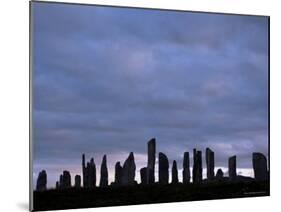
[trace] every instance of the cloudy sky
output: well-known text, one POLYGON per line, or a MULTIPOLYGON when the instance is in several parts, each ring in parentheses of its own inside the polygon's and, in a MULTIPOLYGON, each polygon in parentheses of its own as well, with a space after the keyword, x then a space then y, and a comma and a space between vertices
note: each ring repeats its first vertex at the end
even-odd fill
POLYGON ((94 156, 97 167, 99 180, 99 172, 102 155, 106 153, 108 158, 109 180, 113 179, 115 161, 124 162, 130 152, 134 151, 137 168, 136 180, 139 180, 139 169, 146 165, 147 141, 154 136, 157 140, 157 152, 165 152, 172 166, 172 160, 177 160, 179 169, 182 168, 183 151, 189 151, 192 157, 192 149, 196 148, 205 152, 205 148, 209 147, 215 152, 216 168, 220 167, 227 171, 228 156, 236 155, 239 174, 252 175, 251 153, 255 151, 268 155, 268 18, 262 17, 135 9, 32 2, 32 11, 33 77, 33 127, 34 181, 40 170, 45 169, 48 174, 48 187, 53 187, 62 170, 70 170, 73 176, 81 173, 81 154, 86 153, 87 160, 94 156))

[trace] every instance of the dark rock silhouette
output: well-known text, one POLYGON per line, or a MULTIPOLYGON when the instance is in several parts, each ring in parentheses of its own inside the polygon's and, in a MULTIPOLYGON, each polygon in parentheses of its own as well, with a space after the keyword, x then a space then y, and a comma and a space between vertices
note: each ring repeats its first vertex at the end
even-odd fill
POLYGON ((115 185, 121 185, 122 179, 122 167, 120 163, 121 162, 117 162, 115 165, 115 185))
POLYGON ((231 181, 235 181, 237 176, 236 167, 236 157, 235 155, 231 157, 230 157, 228 161, 228 165, 229 179, 231 181))
POLYGON ((94 162, 94 158, 91 158, 90 163, 87 163, 88 180, 88 187, 93 188, 91 187, 96 187, 96 166, 94 162))
POLYGON ((136 167, 134 159, 134 155, 132 151, 124 163, 122 170, 122 185, 134 185, 135 183, 135 173, 136 167))
POLYGON ((106 155, 104 155, 102 160, 100 174, 100 187, 107 187, 108 185, 108 176, 107 161, 106 155))
POLYGON ((162 184, 168 184, 169 182, 169 162, 167 157, 164 153, 160 152, 159 155, 159 172, 158 170, 159 178, 159 183, 162 184))
POLYGON ((63 182, 63 175, 61 174, 59 178, 59 188, 62 188, 63 182))
POLYGON ((252 160, 254 172, 255 179, 258 181, 263 181, 268 180, 267 160, 267 159, 262 153, 254 152, 252 156, 252 160))
POLYGON ((141 168, 140 170, 141 184, 143 184, 143 185, 147 184, 147 168, 145 167, 141 168))
POLYGON ((172 183, 175 184, 179 182, 178 177, 178 175, 177 164, 175 160, 173 161, 172 170, 172 183))
POLYGON ((85 154, 82 154, 82 169, 83 183, 83 187, 87 187, 88 183, 87 181, 88 177, 87 175, 86 177, 87 173, 85 163, 85 154))
POLYGON ((156 140, 157 139, 153 138, 148 142, 148 155, 147 172, 147 183, 149 184, 153 184, 155 181, 155 172, 154 174, 155 168, 155 161, 156 155, 155 157, 156 151, 156 140))
POLYGON ((47 174, 45 170, 41 170, 43 171, 39 172, 38 179, 37 177, 36 190, 39 191, 43 191, 47 189, 47 174))
POLYGON ((201 183, 202 181, 202 155, 201 151, 197 151, 196 149, 193 149, 193 183, 201 183))
POLYGON ((79 175, 75 175, 75 182, 74 187, 79 188, 81 187, 81 176, 79 175))
POLYGON ((183 183, 186 184, 190 183, 190 165, 189 156, 189 152, 185 152, 184 154, 183 163, 183 183))
POLYGON ((218 181, 222 181, 224 176, 224 174, 222 170, 223 169, 218 169, 216 175, 216 180, 218 181))
POLYGON ((214 160, 215 160, 214 157, 214 153, 210 148, 206 148, 206 152, 205 156, 206 160, 207 172, 207 178, 210 182, 211 181, 214 179, 214 165, 215 167, 214 160))
POLYGON ((66 188, 70 188, 71 186, 71 176, 69 171, 64 170, 62 175, 60 176, 63 176, 59 179, 61 180, 60 187, 61 188, 65 189, 66 188))
POLYGON ((83 187, 91 188, 96 187, 96 166, 94 162, 94 158, 91 158, 90 162, 87 162, 87 166, 85 166, 85 156, 83 153, 82 158, 82 165, 83 183, 83 187))
POLYGON ((56 185, 55 188, 58 189, 60 188, 59 181, 56 181, 56 185))

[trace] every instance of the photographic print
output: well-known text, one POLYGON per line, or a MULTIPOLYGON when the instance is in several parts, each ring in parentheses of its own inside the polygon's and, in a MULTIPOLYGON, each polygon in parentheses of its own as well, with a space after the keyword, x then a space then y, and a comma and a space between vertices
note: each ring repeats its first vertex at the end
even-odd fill
POLYGON ((269 196, 269 17, 261 16, 139 8, 32 1, 30 7, 31 113, 30 192, 31 210, 36 211, 175 202, 250 197, 269 196))

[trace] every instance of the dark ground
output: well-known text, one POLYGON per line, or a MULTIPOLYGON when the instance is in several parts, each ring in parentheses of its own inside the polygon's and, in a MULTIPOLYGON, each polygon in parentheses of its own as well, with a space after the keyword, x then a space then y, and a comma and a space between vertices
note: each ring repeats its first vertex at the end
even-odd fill
POLYGON ((114 187, 89 189, 83 189, 85 188, 77 189, 73 188, 62 190, 49 190, 41 192, 34 191, 34 211, 43 210, 48 210, 69 209, 80 208, 127 205, 140 204, 162 203, 186 201, 207 200, 246 197, 269 196, 269 182, 249 182, 231 183, 227 182, 221 183, 216 183, 207 183, 199 185, 195 185, 191 184, 187 185, 180 184, 158 185, 157 184, 148 186, 138 185, 127 187, 114 187))

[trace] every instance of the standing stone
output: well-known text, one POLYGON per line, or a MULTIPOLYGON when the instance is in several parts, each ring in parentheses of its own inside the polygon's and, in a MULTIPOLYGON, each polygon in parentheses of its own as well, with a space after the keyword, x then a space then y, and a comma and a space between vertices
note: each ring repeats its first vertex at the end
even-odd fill
POLYGON ((183 165, 183 183, 186 184, 190 183, 190 167, 189 156, 189 152, 185 152, 184 154, 183 165))
POLYGON ((172 170, 172 183, 175 184, 179 182, 178 177, 178 175, 177 164, 175 160, 173 161, 172 170))
POLYGON ((60 188, 59 181, 56 181, 56 189, 59 189, 60 188))
POLYGON ((159 155, 159 171, 158 169, 159 177, 159 183, 162 184, 168 184, 169 182, 169 162, 167 157, 164 153, 160 152, 159 155))
POLYGON ((63 170, 62 181, 61 188, 70 188, 71 186, 71 177, 70 172, 65 170, 64 172, 63 170))
POLYGON ((252 156, 252 160, 254 172, 255 179, 258 181, 263 181, 268 180, 267 160, 267 159, 262 153, 254 152, 252 156))
POLYGON ((87 164, 87 174, 88 180, 87 178, 88 187, 91 188, 96 187, 96 166, 94 162, 94 158, 91 158, 90 162, 88 163, 87 164))
POLYGON ((202 181, 202 155, 201 151, 197 151, 196 149, 193 149, 193 183, 201 183, 202 181))
POLYGON ((228 165, 229 179, 231 181, 235 181, 237 176, 236 167, 236 157, 235 155, 231 157, 230 157, 228 161, 228 165))
POLYGON ((205 154, 207 169, 207 177, 208 181, 212 181, 214 178, 214 153, 210 148, 206 148, 206 154, 205 154))
POLYGON ((147 183, 149 184, 153 184, 155 181, 155 164, 156 144, 156 140, 157 139, 153 138, 148 142, 148 156, 147 173, 147 183))
POLYGON ((80 188, 81 186, 81 176, 79 175, 75 175, 75 185, 73 185, 77 188, 80 188))
POLYGON ((41 173, 40 171, 37 179, 36 190, 39 191, 43 191, 47 189, 47 174, 45 170, 42 170, 41 173))
POLYGON ((104 155, 102 161, 100 175, 100 187, 107 187, 108 185, 108 175, 107 162, 106 155, 104 155))
POLYGON ((223 180, 224 173, 223 173, 222 169, 218 169, 216 175, 216 180, 221 181, 223 180))
POLYGON ((59 178, 59 187, 62 188, 63 182, 63 175, 61 174, 59 178))
POLYGON ((135 183, 135 174, 136 166, 134 160, 134 155, 132 151, 129 155, 129 156, 124 163, 122 170, 122 184, 125 185, 134 185, 135 183))
POLYGON ((94 162, 94 158, 91 158, 90 162, 87 162, 87 167, 85 164, 85 156, 83 153, 82 158, 82 167, 83 183, 83 187, 88 188, 92 188, 96 186, 96 166, 94 162))
POLYGON ((115 165, 115 184, 117 185, 121 185, 122 179, 122 165, 121 167, 120 162, 117 162, 115 165))
POLYGON ((85 163, 85 154, 82 154, 82 169, 83 183, 83 187, 87 187, 88 183, 87 181, 88 177, 87 175, 86 177, 87 173, 85 163))
POLYGON ((147 169, 148 168, 144 167, 140 169, 141 180, 141 184, 146 185, 147 183, 147 169))

